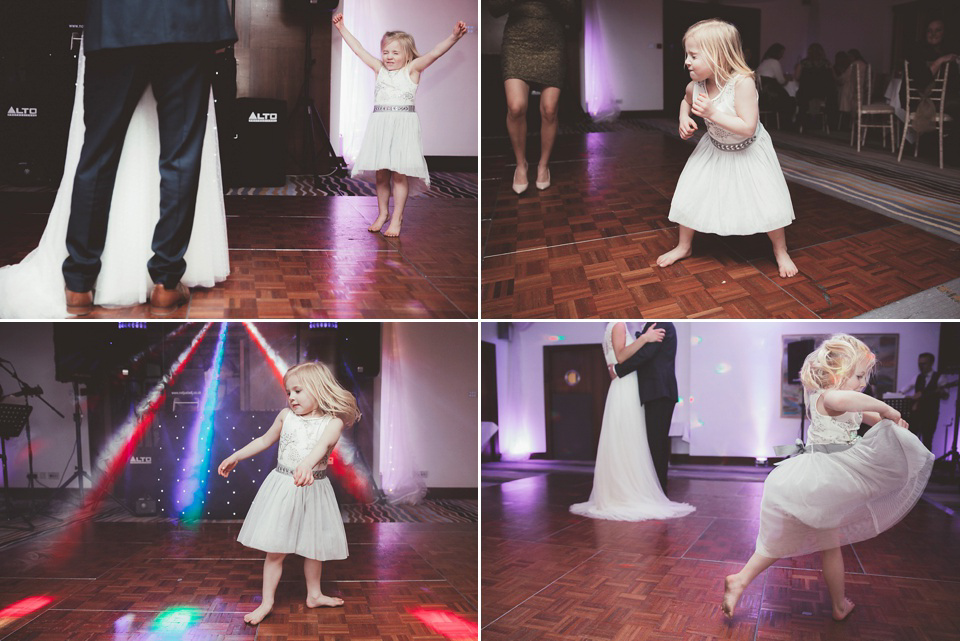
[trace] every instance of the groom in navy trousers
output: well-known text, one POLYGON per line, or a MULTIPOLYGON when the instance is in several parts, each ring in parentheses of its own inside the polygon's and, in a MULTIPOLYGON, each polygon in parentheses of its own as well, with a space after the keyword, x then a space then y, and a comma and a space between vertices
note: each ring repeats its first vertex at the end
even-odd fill
MULTIPOLYGON (((623 377, 634 371, 638 373, 639 393, 645 412, 648 441, 655 469, 662 489, 667 492, 667 471, 670 452, 669 433, 673 414, 678 398, 678 390, 675 372, 677 337, 675 326, 669 322, 657 322, 656 327, 666 331, 663 341, 647 343, 625 361, 613 366, 616 376, 623 377)), ((648 330, 653 323, 646 323, 637 337, 648 330)))
POLYGON ((226 0, 88 0, 84 39, 86 62, 84 81, 84 141, 75 178, 67 237, 68 256, 63 264, 68 314, 85 315, 93 311, 93 288, 100 270, 110 205, 125 133, 136 106, 149 83, 157 101, 160 147, 160 215, 152 240, 153 255, 148 262, 148 271, 155 284, 150 297, 151 312, 157 315, 170 314, 189 299, 189 290, 180 281, 186 269, 185 255, 193 224, 211 80, 211 62, 214 51, 238 40, 226 0))

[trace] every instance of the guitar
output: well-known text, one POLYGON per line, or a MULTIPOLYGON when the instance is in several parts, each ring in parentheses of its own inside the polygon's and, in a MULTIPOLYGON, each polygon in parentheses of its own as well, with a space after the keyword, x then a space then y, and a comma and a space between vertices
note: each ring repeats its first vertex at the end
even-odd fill
MULTIPOLYGON (((960 380, 959 380, 941 384, 938 383, 934 390, 938 392, 960 385, 960 380)), ((920 398, 918 397, 913 398, 913 402, 911 406, 911 412, 916 412, 919 407, 920 398)))

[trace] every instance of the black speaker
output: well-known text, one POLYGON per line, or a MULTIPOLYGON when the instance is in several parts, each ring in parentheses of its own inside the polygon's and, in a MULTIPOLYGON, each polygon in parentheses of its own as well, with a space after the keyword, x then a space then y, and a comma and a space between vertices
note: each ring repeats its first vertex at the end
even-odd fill
POLYGON ((960 322, 955 321, 940 323, 940 331, 939 350, 936 368, 939 371, 945 372, 949 371, 954 372, 960 371, 960 322))
POLYGON ((287 10, 292 12, 313 11, 324 11, 331 12, 337 8, 340 3, 339 0, 284 0, 284 5, 287 10))
POLYGON ((506 322, 497 322, 497 338, 503 340, 510 340, 511 329, 512 327, 512 323, 506 322))
MULTIPOLYGON (((337 333, 337 355, 338 375, 347 377, 347 381, 357 376, 374 377, 379 374, 381 363, 380 359, 381 349, 381 327, 379 323, 340 323, 337 333)), ((346 384, 345 380, 340 382, 346 384)))
POLYGON ((815 349, 815 341, 812 339, 807 339, 787 344, 787 375, 789 383, 800 383, 800 370, 807 355, 809 355, 815 349))
POLYGON ((223 155, 232 158, 232 174, 228 179, 232 186, 243 187, 270 186, 283 186, 286 181, 285 165, 286 155, 286 104, 284 100, 253 98, 238 98, 234 104, 234 140, 228 155, 225 150, 223 155))
POLYGON ((3 0, 0 4, 0 142, 0 180, 22 185, 30 185, 57 181, 62 174, 72 105, 76 88, 77 54, 83 19, 84 4, 82 0, 3 0))

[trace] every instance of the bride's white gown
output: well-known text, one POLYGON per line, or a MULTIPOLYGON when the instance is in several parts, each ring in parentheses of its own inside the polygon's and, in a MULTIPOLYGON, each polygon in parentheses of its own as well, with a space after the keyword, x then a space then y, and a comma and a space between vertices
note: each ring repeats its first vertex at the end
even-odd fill
MULTIPOLYGON (((595 467, 593 487, 588 502, 570 506, 571 513, 593 518, 628 521, 677 518, 691 514, 696 508, 688 504, 670 501, 663 493, 653 464, 646 433, 645 415, 639 396, 637 372, 611 381, 605 405, 595 467)), ((617 362, 612 342, 612 332, 616 323, 607 323, 603 345, 608 364, 617 362)), ((634 341, 627 331, 627 345, 634 341)))
MULTIPOLYGON (((116 179, 101 270, 95 286, 95 305, 126 306, 145 302, 153 285, 145 265, 152 255, 151 242, 155 225, 159 217, 159 134, 155 100, 149 88, 138 103, 127 131, 116 179)), ((75 173, 84 137, 83 108, 83 79, 85 59, 81 46, 78 69, 77 89, 69 134, 64 172, 57 196, 39 246, 18 264, 0 268, 0 318, 61 318, 67 316, 61 267, 67 253, 65 241, 75 173)), ((185 258, 187 266, 182 281, 189 286, 211 287, 229 275, 227 236, 213 96, 211 91, 202 156, 196 212, 190 243, 185 258)))

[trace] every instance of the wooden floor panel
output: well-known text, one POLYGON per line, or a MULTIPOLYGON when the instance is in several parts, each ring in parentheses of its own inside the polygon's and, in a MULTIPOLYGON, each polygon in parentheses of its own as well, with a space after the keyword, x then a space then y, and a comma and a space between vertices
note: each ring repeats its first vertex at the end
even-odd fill
POLYGON ((748 587, 731 622, 720 611, 725 576, 739 570, 755 549, 762 482, 726 480, 721 467, 708 478, 670 478, 668 497, 697 505, 698 511, 687 517, 665 521, 623 522, 588 519, 569 514, 569 504, 585 500, 592 484, 591 475, 553 472, 483 488, 481 519, 483 608, 481 618, 483 640, 636 639, 682 641, 729 639, 782 641, 888 639, 947 640, 960 636, 960 519, 922 500, 899 524, 876 538, 843 548, 846 594, 858 605, 846 623, 833 622, 819 553, 779 561, 748 587), (550 525, 535 529, 526 523, 534 519, 550 525))
POLYGON ((797 218, 786 230, 788 246, 801 274, 791 279, 780 279, 766 234, 724 237, 708 234, 696 234, 693 256, 664 269, 655 265, 657 257, 677 244, 677 226, 668 220, 673 189, 691 147, 658 132, 626 131, 563 136, 567 144, 558 146, 551 171, 553 186, 542 192, 531 187, 519 197, 510 190, 514 166, 501 141, 485 142, 484 154, 491 156, 489 180, 485 180, 482 234, 481 307, 484 318, 618 318, 622 317, 741 318, 841 318, 855 316, 960 276, 960 245, 800 185, 788 185, 797 218), (579 146, 568 140, 583 138, 579 146))
POLYGON ((278 641, 383 639, 440 641, 449 638, 449 620, 461 627, 477 625, 477 540, 475 524, 391 523, 346 524, 350 558, 323 564, 323 592, 344 598, 344 608, 307 608, 301 556, 287 556, 274 610, 258 628, 243 624, 243 615, 259 606, 264 553, 246 548, 234 541, 240 523, 203 523, 198 529, 172 528, 167 524, 88 523, 76 530, 76 545, 70 549, 68 562, 54 568, 56 533, 5 549, 0 558, 0 609, 32 596, 47 595, 54 600, 47 606, 20 618, 0 619, 0 638, 12 641, 114 639, 132 640, 189 639, 199 641, 233 639, 274 639, 278 641), (440 622, 423 621, 417 613, 431 612, 440 622), (77 567, 71 575, 54 573, 70 567, 70 561, 77 567))
MULTIPOLYGON (((375 197, 297 197, 231 196, 225 197, 231 273, 227 280, 210 289, 195 287, 190 304, 179 309, 173 318, 477 318, 477 201, 468 199, 411 199, 406 207, 401 237, 392 239, 366 230, 378 215, 375 197)), ((0 265, 19 262, 38 242, 46 222, 47 215, 1 211, 0 224, 11 232, 0 238, 0 265)), ((97 308, 89 319, 149 318, 148 306, 97 308)))

